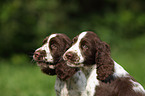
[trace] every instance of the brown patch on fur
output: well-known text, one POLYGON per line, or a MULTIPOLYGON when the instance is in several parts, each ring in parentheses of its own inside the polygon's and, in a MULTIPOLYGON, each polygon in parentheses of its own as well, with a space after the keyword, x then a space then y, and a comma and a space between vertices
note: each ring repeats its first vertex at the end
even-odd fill
POLYGON ((109 77, 113 74, 114 70, 114 64, 112 58, 111 60, 110 52, 110 48, 108 44, 104 42, 99 42, 97 45, 96 52, 97 50, 96 54, 96 58, 97 70, 97 75, 98 73, 97 79, 101 80, 102 81, 106 82, 106 79, 108 82, 109 77))
POLYGON ((49 75, 56 75, 55 69, 51 69, 48 67, 46 68, 41 68, 41 71, 46 74, 49 75))
POLYGON ((123 77, 125 78, 121 77, 123 78, 117 78, 113 81, 110 82, 112 83, 107 82, 109 83, 100 82, 100 85, 98 86, 96 86, 96 92, 94 96, 145 96, 144 94, 137 92, 135 92, 132 88, 133 86, 131 82, 130 81, 131 78, 129 77, 123 77))
POLYGON ((68 66, 67 65, 64 60, 61 60, 61 62, 57 63, 56 68, 56 73, 58 77, 59 78, 63 80, 67 80, 68 79, 76 73, 77 69, 75 68, 71 68, 68 66))

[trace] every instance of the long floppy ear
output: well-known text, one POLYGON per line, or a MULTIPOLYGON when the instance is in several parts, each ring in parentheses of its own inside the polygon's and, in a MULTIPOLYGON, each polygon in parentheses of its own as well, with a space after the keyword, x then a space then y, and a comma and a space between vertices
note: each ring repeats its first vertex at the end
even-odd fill
POLYGON ((71 42, 71 39, 67 38, 65 40, 65 47, 64 51, 68 50, 70 48, 72 40, 71 42))
POLYGON ((98 79, 104 82, 106 82, 110 81, 111 78, 109 78, 113 76, 112 75, 114 71, 114 64, 112 58, 111 60, 110 52, 110 48, 108 44, 104 42, 98 42, 96 48, 97 46, 96 51, 96 57, 97 71, 97 76, 98 74, 97 79, 98 79))
POLYGON ((70 38, 66 35, 61 33, 60 35, 59 33, 59 38, 62 40, 60 41, 62 45, 61 46, 62 49, 61 50, 62 56, 64 52, 71 46, 71 42, 72 42, 70 38))
POLYGON ((65 61, 63 60, 62 60, 58 63, 57 63, 56 67, 56 71, 57 77, 61 79, 62 80, 67 80, 68 79, 75 74, 78 70, 77 68, 72 68, 68 66, 67 65, 65 61))
POLYGON ((63 45, 64 47, 63 53, 64 52, 71 46, 71 42, 72 42, 70 38, 66 35, 64 34, 60 34, 61 38, 63 38, 63 42, 62 40, 63 43, 62 47, 63 45))

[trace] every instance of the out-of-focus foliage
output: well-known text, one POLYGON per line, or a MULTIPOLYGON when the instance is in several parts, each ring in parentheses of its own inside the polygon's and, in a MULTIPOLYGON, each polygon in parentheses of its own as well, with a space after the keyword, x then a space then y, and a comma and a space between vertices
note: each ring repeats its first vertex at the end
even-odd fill
POLYGON ((96 32, 99 36, 103 40, 110 44, 111 46, 116 47, 120 47, 122 43, 127 45, 125 46, 134 46, 134 48, 144 48, 139 46, 145 46, 145 17, 145 6, 144 8, 145 0, 72 0, 74 1, 66 0, 5 0, 1 0, 0 3, 0 57, 8 57, 15 53, 15 54, 19 53, 23 53, 27 54, 31 52, 35 49, 40 46, 43 39, 44 38, 52 33, 56 33, 61 32, 67 34, 71 38, 72 38, 81 32, 86 30, 90 30, 96 32), (135 43, 135 45, 129 45, 135 43), (129 41, 131 43, 128 45, 129 41))
POLYGON ((55 96, 54 86, 56 77, 51 77, 46 75, 42 75, 39 67, 36 67, 36 64, 33 66, 29 56, 27 55, 32 56, 35 49, 41 46, 42 42, 44 38, 52 33, 64 33, 70 37, 71 39, 75 36, 79 34, 80 32, 88 30, 96 32, 101 39, 106 42, 111 46, 111 54, 112 58, 120 64, 138 81, 145 87, 145 79, 144 75, 145 61, 144 59, 145 55, 145 0, 0 0, 0 77, 0 96, 5 96, 55 96))

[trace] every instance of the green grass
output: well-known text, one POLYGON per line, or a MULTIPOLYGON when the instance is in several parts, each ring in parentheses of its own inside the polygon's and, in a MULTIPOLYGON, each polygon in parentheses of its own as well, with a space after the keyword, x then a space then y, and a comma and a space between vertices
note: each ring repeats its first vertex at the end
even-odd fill
MULTIPOLYGON (((0 61, 0 96, 55 96, 54 83, 55 85, 55 76, 49 76, 44 74, 40 71, 39 67, 36 66, 36 64, 33 64, 29 62, 30 61, 23 57, 26 57, 24 56, 13 56, 10 60, 4 61, 0 61)), ((130 52, 125 51, 121 52, 117 49, 113 49, 112 56, 113 59, 127 70, 138 82, 142 84, 145 89, 145 75, 144 77, 145 72, 144 67, 145 69, 145 52, 140 52, 138 51, 134 52, 128 51, 130 52)))
POLYGON ((41 73, 39 68, 31 64, 30 63, 29 67, 27 63, 26 66, 22 65, 14 65, 3 63, 1 63, 0 66, 0 95, 3 96, 55 96, 55 92, 54 88, 55 78, 56 78, 55 76, 51 76, 51 77, 41 73))

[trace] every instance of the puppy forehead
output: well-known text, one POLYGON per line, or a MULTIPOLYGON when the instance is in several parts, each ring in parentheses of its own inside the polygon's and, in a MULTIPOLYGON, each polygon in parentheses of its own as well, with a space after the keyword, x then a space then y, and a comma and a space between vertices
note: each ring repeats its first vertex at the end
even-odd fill
POLYGON ((77 41, 79 42, 86 36, 87 32, 83 32, 78 36, 78 40, 77 41))
POLYGON ((67 52, 70 51, 75 50, 76 52, 76 49, 78 53, 80 49, 79 50, 79 45, 81 41, 85 36, 87 33, 88 32, 83 32, 76 37, 73 37, 77 39, 75 43, 71 46, 72 47, 68 49, 67 52))
POLYGON ((57 36, 57 34, 51 34, 48 39, 47 42, 48 42, 53 38, 57 36))

